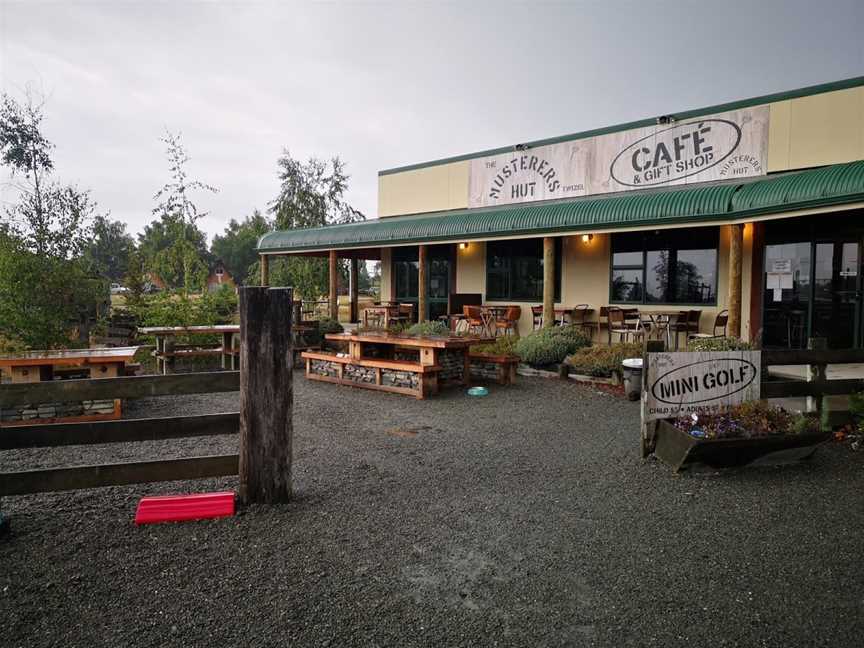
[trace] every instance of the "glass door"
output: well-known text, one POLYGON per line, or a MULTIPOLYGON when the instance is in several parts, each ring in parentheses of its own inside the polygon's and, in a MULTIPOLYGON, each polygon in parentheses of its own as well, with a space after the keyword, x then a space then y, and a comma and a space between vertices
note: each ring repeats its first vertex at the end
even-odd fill
POLYGON ((860 245, 858 240, 840 240, 829 242, 816 242, 815 247, 813 306, 811 337, 823 337, 827 339, 828 347, 838 349, 861 346, 860 245))
POLYGON ((763 308, 763 343, 766 347, 805 348, 809 337, 825 337, 829 348, 839 349, 864 346, 864 319, 862 313, 861 240, 856 236, 843 236, 833 240, 815 240, 766 245, 763 308))
POLYGON ((449 296, 449 288, 451 280, 451 245, 431 246, 428 254, 427 285, 428 319, 434 321, 440 316, 448 314, 449 296))

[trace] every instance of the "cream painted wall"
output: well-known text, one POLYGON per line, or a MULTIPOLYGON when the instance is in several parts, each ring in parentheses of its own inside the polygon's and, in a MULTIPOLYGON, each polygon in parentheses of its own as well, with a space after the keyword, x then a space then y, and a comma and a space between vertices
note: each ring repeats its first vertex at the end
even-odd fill
POLYGON ((864 86, 780 102, 771 105, 768 165, 769 172, 812 167, 847 162, 864 158, 864 86))
POLYGON ((379 187, 378 216, 383 217, 404 214, 467 208, 468 192, 469 162, 461 161, 393 174, 379 176, 379 187))
MULTIPOLYGON (((770 104, 770 116, 767 172, 773 172, 800 169, 864 159, 864 86, 788 100, 770 104)), ((469 173, 469 161, 459 161, 379 176, 378 212, 380 217, 467 208, 469 173)))
POLYGON ((392 259, 391 248, 381 248, 381 269, 380 292, 380 300, 387 301, 391 299, 392 259))

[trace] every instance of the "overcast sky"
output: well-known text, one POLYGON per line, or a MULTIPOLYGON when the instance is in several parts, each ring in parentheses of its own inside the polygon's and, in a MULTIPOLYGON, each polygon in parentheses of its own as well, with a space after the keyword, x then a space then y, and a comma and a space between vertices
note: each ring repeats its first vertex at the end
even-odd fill
POLYGON ((40 3, 0 1, 0 78, 3 90, 17 96, 31 82, 48 94, 44 132, 56 145, 57 179, 89 188, 100 206, 137 233, 151 218, 152 196, 168 178, 161 135, 164 130, 180 131, 191 156, 190 175, 220 188, 218 196, 201 196, 200 205, 212 213, 200 224, 210 235, 220 232, 230 220, 264 208, 277 193, 276 160, 284 146, 299 158, 341 156, 351 175, 349 202, 372 218, 377 214, 377 171, 387 168, 856 76, 864 74, 863 0, 763 0, 525 3, 355 2, 311 3, 85 2, 40 3))

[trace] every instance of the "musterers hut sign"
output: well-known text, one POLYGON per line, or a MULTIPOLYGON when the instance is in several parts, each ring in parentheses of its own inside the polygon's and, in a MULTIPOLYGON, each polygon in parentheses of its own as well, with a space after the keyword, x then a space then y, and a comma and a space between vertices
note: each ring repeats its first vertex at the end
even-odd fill
POLYGON ((661 124, 588 138, 573 140, 470 160, 469 207, 479 207, 599 194, 662 186, 670 186, 765 175, 769 114, 769 106, 758 106, 684 121, 661 124))
POLYGON ((701 352, 649 353, 643 389, 643 421, 678 417, 693 414, 717 412, 730 406, 748 401, 760 400, 761 355, 760 351, 725 351, 721 352, 701 352))

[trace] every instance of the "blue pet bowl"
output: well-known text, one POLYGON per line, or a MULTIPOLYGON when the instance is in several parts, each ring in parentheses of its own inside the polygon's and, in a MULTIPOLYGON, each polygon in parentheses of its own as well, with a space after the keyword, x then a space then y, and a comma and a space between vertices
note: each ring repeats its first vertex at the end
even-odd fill
POLYGON ((469 388, 467 392, 469 396, 477 397, 488 396, 488 388, 481 386, 477 386, 469 388))

